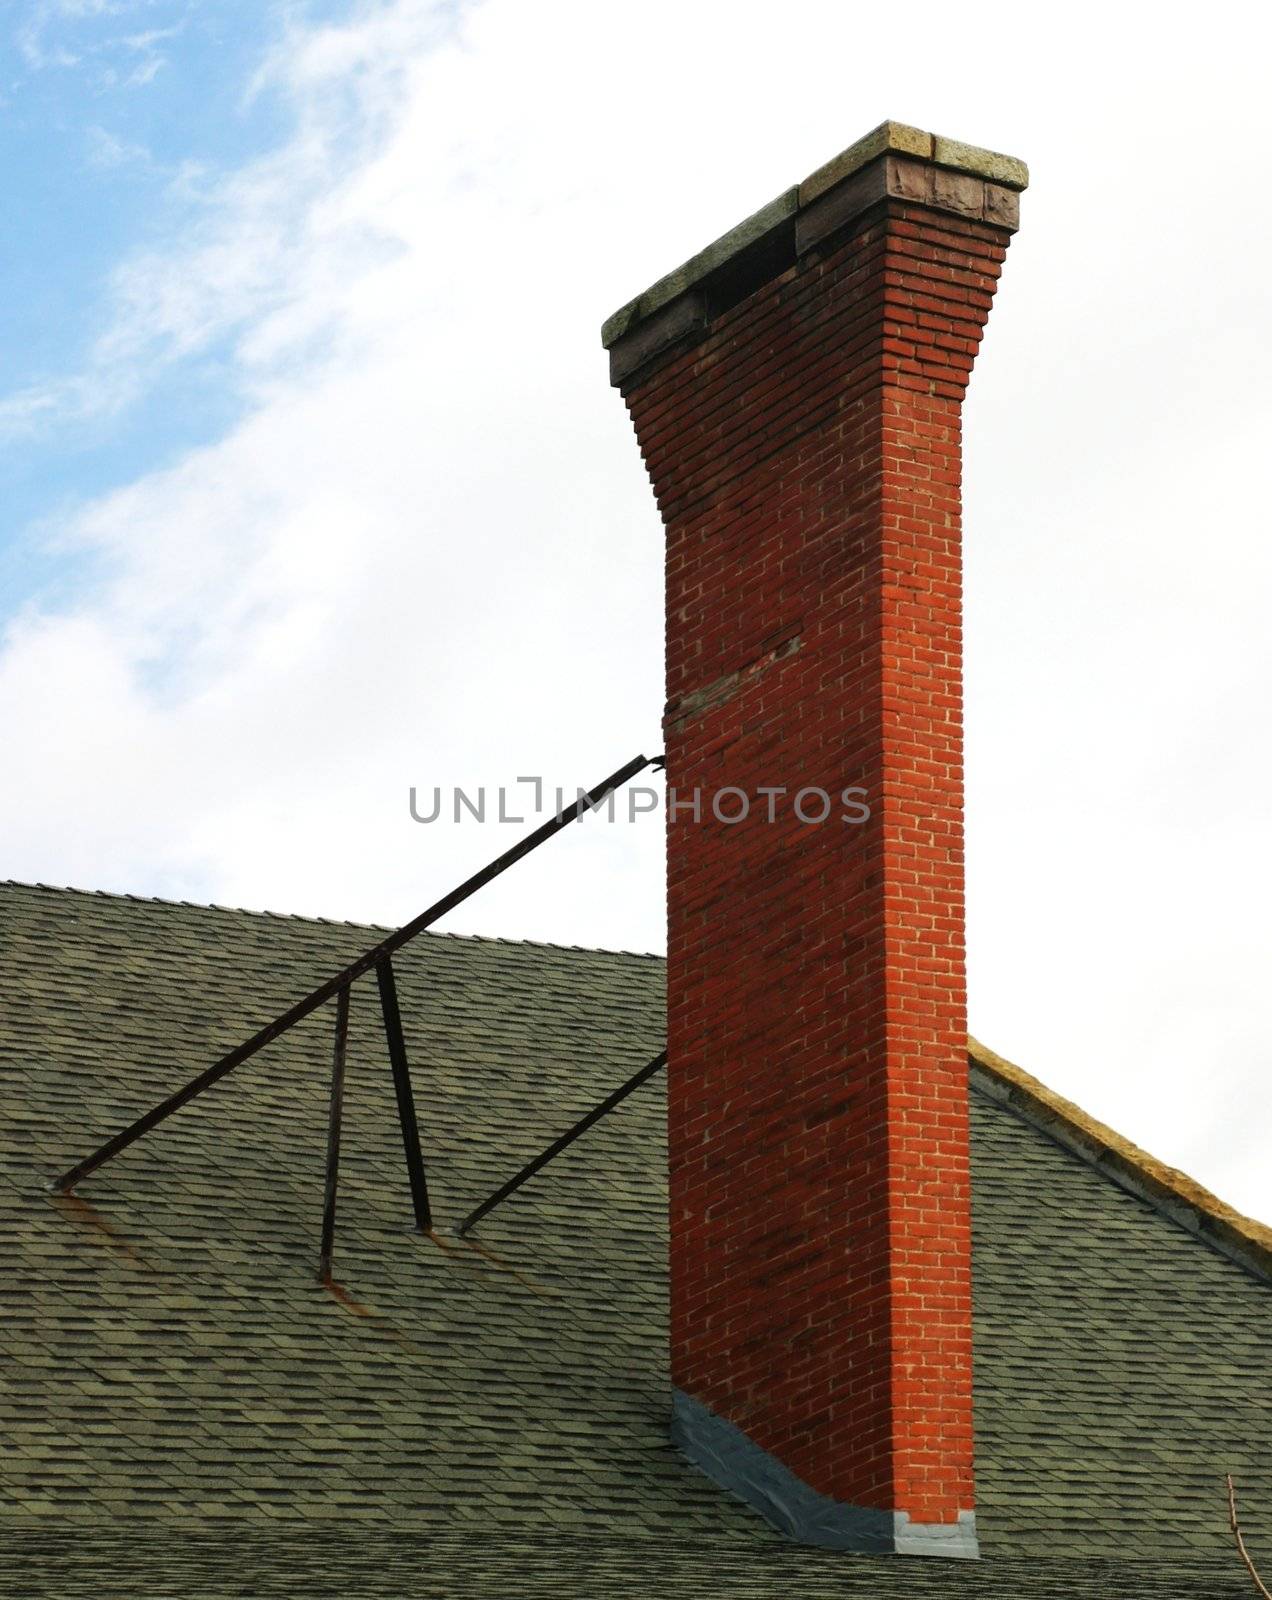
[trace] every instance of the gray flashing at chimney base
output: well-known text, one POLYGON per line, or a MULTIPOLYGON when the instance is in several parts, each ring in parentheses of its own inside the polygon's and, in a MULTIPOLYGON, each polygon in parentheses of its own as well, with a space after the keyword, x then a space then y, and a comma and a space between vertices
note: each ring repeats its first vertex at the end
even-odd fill
MULTIPOLYGON (((791 187, 615 312, 602 326, 602 344, 612 352, 612 379, 616 384, 649 359, 649 346, 665 344, 667 339, 641 337, 639 359, 623 348, 634 335, 652 333, 644 325, 686 295, 697 295, 723 276, 732 275, 748 256, 758 257, 770 241, 778 246, 779 256, 767 266, 780 270, 786 252, 792 261, 868 207, 890 196, 990 222, 1010 232, 1018 226, 1018 193, 1028 185, 1028 168, 1018 159, 887 121, 799 183, 791 187)), ((685 336, 684 318, 671 318, 681 325, 675 339, 685 336)), ((703 323, 696 306, 690 319, 703 323)))
POLYGON ((811 1488, 775 1457, 751 1441, 741 1430, 680 1390, 673 1390, 672 1439, 694 1465, 721 1487, 744 1501, 793 1542, 857 1553, 927 1555, 976 1560, 979 1554, 974 1511, 961 1511, 956 1524, 915 1524, 905 1512, 853 1506, 830 1498, 811 1488))

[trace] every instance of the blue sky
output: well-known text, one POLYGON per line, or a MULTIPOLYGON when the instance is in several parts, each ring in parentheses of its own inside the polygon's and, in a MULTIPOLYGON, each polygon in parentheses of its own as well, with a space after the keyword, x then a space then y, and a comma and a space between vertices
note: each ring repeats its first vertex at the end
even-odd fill
MULTIPOLYGON (((23 0, 9 9, 0 43, 0 169, 5 176, 8 230, 0 279, 0 380, 7 399, 55 393, 91 367, 93 346, 112 321, 114 281, 120 263, 149 248, 161 249, 202 211, 219 178, 286 138, 295 112, 268 83, 253 89, 258 69, 291 23, 318 23, 351 10, 341 0, 284 8, 249 0, 23 0)), ((0 526, 0 618, 44 585, 74 583, 76 564, 50 556, 30 534, 66 505, 142 475, 228 429, 244 402, 225 359, 228 332, 184 359, 151 361, 124 403, 63 398, 0 431, 0 465, 7 488, 0 526)))
MULTIPOLYGON (((658 745, 662 693, 661 526, 621 402, 609 387, 598 328, 612 310, 888 116, 1026 158, 1033 174, 965 411, 968 949, 972 1031, 1114 1126, 1247 1208, 1271 1216, 1272 1039, 1265 1016, 1271 857, 1272 538, 1267 359, 1272 346, 1272 210, 1264 204, 1267 23, 1247 6, 1217 0, 1200 31, 1168 9, 1074 2, 1059 27, 1051 13, 915 0, 900 28, 893 12, 830 0, 731 0, 723 28, 719 0, 363 0, 303 6, 244 0, 17 0, 0 10, 0 132, 5 231, 0 261, 0 846, 0 876, 388 923, 405 919, 507 845, 507 828, 412 824, 408 788, 507 783, 526 773, 571 789, 658 745)), ((664 938, 661 828, 651 820, 563 839, 462 908, 456 930, 655 950, 664 938)))

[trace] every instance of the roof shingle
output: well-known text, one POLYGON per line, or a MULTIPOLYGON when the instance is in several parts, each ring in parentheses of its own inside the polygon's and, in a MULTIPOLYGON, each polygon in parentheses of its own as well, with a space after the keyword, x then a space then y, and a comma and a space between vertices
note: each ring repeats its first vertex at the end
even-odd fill
POLYGON ((705 1566, 731 1594, 800 1594, 1241 1594, 1246 1581, 1228 1545, 1222 1473, 1235 1472, 1252 1541, 1272 1553, 1272 1289, 1097 1170, 1008 1103, 973 1095, 979 1565, 831 1556, 793 1549, 684 1462, 667 1441, 664 1130, 661 1080, 647 1085, 459 1243, 452 1229, 474 1204, 651 1055, 662 1043, 663 964, 656 958, 427 935, 395 959, 439 1238, 414 1235, 373 983, 354 989, 334 1295, 313 1280, 322 1192, 330 1017, 312 1017, 102 1170, 71 1200, 49 1194, 48 1179, 370 943, 367 928, 15 885, 0 886, 0 1202, 9 1309, 0 1328, 0 1489, 6 1537, 27 1545, 29 1582, 72 1595, 96 1567, 151 1561, 149 1583, 211 1594, 248 1560, 260 1568, 251 1593, 317 1592, 334 1565, 364 1593, 392 1593, 404 1566, 447 1571, 435 1594, 522 1593, 636 1594, 656 1559, 661 1593, 699 1592, 705 1566))

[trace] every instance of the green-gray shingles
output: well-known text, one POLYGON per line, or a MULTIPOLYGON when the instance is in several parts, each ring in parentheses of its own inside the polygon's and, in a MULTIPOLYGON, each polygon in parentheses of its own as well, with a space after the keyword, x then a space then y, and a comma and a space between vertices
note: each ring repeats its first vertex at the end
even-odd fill
POLYGON ((445 1594, 502 1592, 498 1549, 523 1577, 522 1593, 634 1593, 656 1559, 661 1593, 699 1592, 704 1570, 740 1594, 828 1594, 1104 1594, 1117 1563, 1133 1561, 1134 1593, 1233 1594, 1221 1474, 1237 1474, 1252 1540, 1272 1550, 1272 1291, 1000 1107, 973 1097, 979 1564, 863 1560, 793 1550, 681 1460, 667 1441, 665 1148, 662 1080, 647 1085, 481 1225, 479 1249, 455 1242, 453 1228, 474 1204, 661 1046, 664 964, 650 957, 427 935, 395 960, 440 1245, 414 1235, 374 983, 354 990, 336 1257, 342 1299, 315 1283, 332 1018, 325 1012, 301 1025, 84 1183, 78 1203, 51 1197, 47 1180, 368 945, 374 929, 8 884, 0 887, 0 1211, 6 1310, 0 1326, 0 1517, 68 1595, 99 1566, 152 1550, 182 1592, 211 1593, 218 1552, 257 1548, 264 1594, 312 1561, 303 1592, 321 1593, 322 1548, 357 1566, 376 1548, 384 1584, 420 1542, 455 1568, 445 1594), (479 1535, 492 1551, 484 1589, 463 1540, 479 1535), (1202 1564, 1159 1589, 1153 1562, 1202 1564), (184 1530, 179 1551, 160 1536, 175 1518, 184 1530))

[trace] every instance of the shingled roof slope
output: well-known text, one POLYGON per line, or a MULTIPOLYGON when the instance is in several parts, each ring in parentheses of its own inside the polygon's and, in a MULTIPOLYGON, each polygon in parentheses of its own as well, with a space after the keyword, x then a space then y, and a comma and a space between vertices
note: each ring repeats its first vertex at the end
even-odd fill
POLYGON ((245 1560, 260 1569, 249 1592, 333 1592, 356 1571, 360 1593, 395 1593, 393 1574, 424 1551, 446 1582, 417 1594, 507 1593, 514 1569, 524 1592, 635 1594, 656 1561, 661 1592, 700 1592, 705 1567, 736 1593, 816 1595, 1245 1594, 1247 1582, 1228 1546, 1221 1474, 1237 1474, 1252 1542, 1272 1554, 1272 1287, 1254 1270, 1207 1246, 1150 1200, 1118 1184, 983 1082, 973 1101, 979 1564, 845 1557, 794 1549, 682 1461, 666 1439, 664 1141, 661 1082, 654 1080, 485 1222, 471 1247, 452 1238, 465 1211, 660 1046, 664 967, 658 958, 428 935, 396 959, 439 1231, 437 1243, 413 1234, 374 987, 355 989, 336 1265, 342 1296, 314 1283, 330 1044, 329 1017, 311 1019, 128 1151, 68 1201, 47 1192, 48 1178, 371 942, 366 928, 16 885, 0 886, 0 1205, 8 1311, 0 1329, 0 1536, 25 1552, 28 1592, 76 1593, 100 1567, 147 1563, 180 1593, 214 1593, 245 1560))

